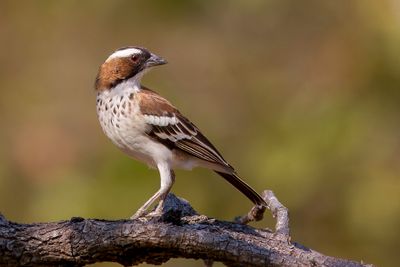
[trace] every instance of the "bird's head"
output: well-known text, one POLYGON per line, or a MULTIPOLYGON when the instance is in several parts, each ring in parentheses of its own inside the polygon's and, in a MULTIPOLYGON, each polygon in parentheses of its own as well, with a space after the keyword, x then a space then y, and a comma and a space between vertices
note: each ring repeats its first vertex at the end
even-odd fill
POLYGON ((112 53, 100 67, 97 77, 96 76, 95 89, 98 91, 110 90, 122 82, 127 81, 132 81, 135 86, 140 86, 140 80, 144 73, 152 67, 165 64, 168 62, 160 57, 148 51, 147 49, 139 47, 134 47, 130 46, 121 48, 112 53))

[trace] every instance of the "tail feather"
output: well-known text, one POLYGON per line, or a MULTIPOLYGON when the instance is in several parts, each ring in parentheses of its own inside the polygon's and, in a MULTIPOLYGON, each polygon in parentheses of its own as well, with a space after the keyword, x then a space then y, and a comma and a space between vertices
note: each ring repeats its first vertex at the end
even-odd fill
POLYGON ((218 174, 224 178, 237 189, 242 193, 255 204, 257 205, 261 205, 265 206, 267 205, 263 198, 253 189, 246 183, 235 173, 230 174, 217 171, 214 171, 218 174))

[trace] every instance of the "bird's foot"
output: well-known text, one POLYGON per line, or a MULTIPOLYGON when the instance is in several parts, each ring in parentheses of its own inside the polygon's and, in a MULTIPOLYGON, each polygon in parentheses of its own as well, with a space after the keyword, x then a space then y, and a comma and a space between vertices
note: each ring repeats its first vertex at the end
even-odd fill
POLYGON ((164 203, 165 203, 164 199, 161 199, 158 204, 155 210, 156 213, 160 213, 160 215, 163 211, 164 207, 164 203))
POLYGON ((162 213, 163 215, 164 202, 162 199, 157 206, 156 209, 150 212, 146 212, 146 209, 141 208, 133 215, 129 218, 132 220, 138 219, 145 216, 154 217, 161 217, 162 213))
POLYGON ((164 205, 164 201, 162 200, 160 200, 160 201, 155 209, 149 213, 147 215, 151 217, 161 217, 163 214, 164 205))
POLYGON ((142 217, 146 215, 146 210, 144 209, 139 209, 135 214, 130 217, 131 220, 134 220, 142 217))
POLYGON ((162 216, 163 214, 162 210, 157 210, 157 209, 147 214, 148 216, 154 218, 158 218, 162 216))

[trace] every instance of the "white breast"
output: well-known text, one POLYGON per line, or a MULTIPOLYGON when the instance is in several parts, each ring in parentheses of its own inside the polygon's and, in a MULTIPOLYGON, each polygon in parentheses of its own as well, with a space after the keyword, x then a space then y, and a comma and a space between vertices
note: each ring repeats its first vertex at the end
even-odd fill
POLYGON ((97 112, 99 121, 104 132, 113 143, 129 155, 136 159, 144 162, 151 166, 155 166, 157 162, 164 161, 170 161, 172 157, 172 153, 169 149, 150 138, 146 133, 149 126, 146 122, 145 117, 141 114, 136 96, 137 90, 124 88, 124 90, 114 90, 100 92, 97 96, 97 112))

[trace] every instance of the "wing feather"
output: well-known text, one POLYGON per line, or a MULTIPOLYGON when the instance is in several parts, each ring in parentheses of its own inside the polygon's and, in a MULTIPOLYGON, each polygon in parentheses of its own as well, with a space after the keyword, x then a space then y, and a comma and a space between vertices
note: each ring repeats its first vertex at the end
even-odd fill
POLYGON ((204 135, 200 131, 197 127, 179 112, 174 106, 154 92, 145 88, 139 94, 139 103, 140 109, 144 116, 147 124, 151 126, 148 131, 148 135, 158 139, 161 142, 172 149, 179 149, 200 159, 214 163, 233 169, 224 159, 218 151, 204 135))
POLYGON ((171 149, 178 149, 200 159, 216 164, 220 165, 228 171, 226 172, 215 171, 223 177, 256 204, 265 206, 267 205, 261 196, 258 194, 237 175, 232 167, 226 162, 218 151, 204 135, 200 131, 196 126, 185 117, 173 106, 165 99, 147 88, 143 88, 139 93, 139 103, 140 109, 149 127, 147 134, 165 145, 171 149))

